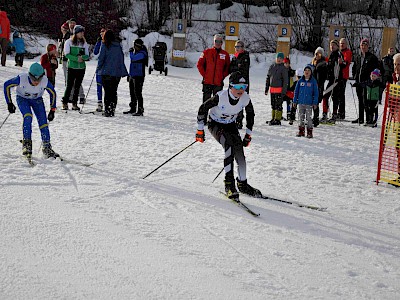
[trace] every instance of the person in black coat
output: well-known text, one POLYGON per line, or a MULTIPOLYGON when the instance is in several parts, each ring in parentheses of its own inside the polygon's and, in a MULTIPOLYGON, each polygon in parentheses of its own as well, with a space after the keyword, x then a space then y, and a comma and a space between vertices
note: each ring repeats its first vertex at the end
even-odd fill
MULTIPOLYGON (((240 40, 238 40, 235 44, 235 53, 233 57, 232 58, 229 68, 229 73, 231 74, 238 71, 241 73, 246 80, 248 84, 246 91, 249 95, 249 79, 250 59, 249 52, 244 49, 244 42, 240 40)), ((238 129, 242 129, 243 127, 243 110, 238 116, 236 122, 238 129)))
MULTIPOLYGON (((365 38, 360 41, 360 47, 361 53, 355 59, 352 71, 353 76, 357 84, 358 83, 364 82, 369 79, 371 72, 380 67, 380 64, 378 59, 374 54, 369 51, 369 40, 365 38)), ((359 101, 359 105, 358 109, 359 114, 358 119, 351 121, 354 123, 363 124, 364 122, 365 109, 364 100, 365 87, 360 86, 356 85, 356 89, 357 97, 359 101)))
POLYGON ((341 93, 340 86, 342 83, 343 77, 343 73, 342 71, 345 66, 344 63, 344 58, 339 49, 339 42, 336 40, 332 40, 330 43, 330 48, 331 52, 328 59, 327 64, 327 80, 328 78, 327 90, 331 88, 332 90, 323 95, 323 116, 321 120, 328 123, 327 116, 329 108, 329 100, 332 95, 333 104, 332 117, 329 121, 329 123, 335 123, 337 116, 339 104, 339 101, 341 93))
POLYGON ((393 57, 396 52, 395 48, 394 47, 390 47, 388 50, 388 51, 387 55, 382 58, 382 62, 383 72, 382 80, 385 85, 388 83, 392 83, 393 82, 392 77, 392 75, 394 71, 394 66, 393 57))
MULTIPOLYGON (((314 67, 313 75, 317 81, 319 93, 319 100, 318 98, 319 103, 321 103, 323 98, 323 93, 325 85, 325 83, 327 79, 327 66, 326 59, 324 55, 324 50, 322 47, 318 47, 315 51, 315 54, 312 60, 312 64, 314 67)), ((317 106, 313 111, 313 124, 316 128, 319 124, 319 106, 317 106)))

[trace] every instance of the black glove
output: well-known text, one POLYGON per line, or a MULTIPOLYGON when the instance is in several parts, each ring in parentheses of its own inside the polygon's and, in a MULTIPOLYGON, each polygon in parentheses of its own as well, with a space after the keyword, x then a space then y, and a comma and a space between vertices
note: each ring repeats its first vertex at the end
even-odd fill
POLYGON ((48 112, 48 117, 47 118, 49 122, 53 121, 55 116, 55 111, 54 110, 50 110, 49 114, 48 112))
POLYGON ((134 52, 135 51, 133 47, 132 46, 129 50, 129 52, 134 52))
POLYGON ((243 142, 242 142, 244 147, 248 147, 250 144, 251 140, 251 136, 249 134, 245 134, 245 136, 243 140, 243 142))
POLYGON ((10 114, 15 113, 16 109, 15 105, 11 102, 9 102, 8 105, 8 110, 10 114))

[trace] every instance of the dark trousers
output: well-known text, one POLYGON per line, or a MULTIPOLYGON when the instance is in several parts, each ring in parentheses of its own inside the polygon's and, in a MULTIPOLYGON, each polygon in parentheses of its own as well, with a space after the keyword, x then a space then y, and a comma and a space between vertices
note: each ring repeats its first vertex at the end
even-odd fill
POLYGON ((365 89, 362 87, 357 86, 356 89, 357 99, 358 97, 359 103, 359 107, 358 105, 359 113, 359 118, 358 116, 359 122, 364 122, 364 113, 365 109, 364 102, 364 95, 365 89))
MULTIPOLYGON (((323 113, 327 114, 329 109, 329 101, 330 97, 332 97, 333 107, 332 115, 337 115, 339 106, 339 102, 341 90, 341 88, 340 87, 342 83, 343 82, 339 81, 332 91, 326 94, 323 99, 323 113)), ((331 85, 333 85, 335 81, 329 81, 327 86, 327 90, 331 85)))
POLYGON ((62 103, 67 104, 71 94, 73 88, 73 95, 72 102, 73 104, 77 104, 79 94, 79 90, 83 80, 85 73, 85 69, 76 69, 68 68, 67 75, 67 84, 62 103))
POLYGON ((238 177, 240 181, 246 180, 246 161, 244 153, 242 140, 235 122, 228 124, 224 124, 211 120, 208 124, 208 128, 213 137, 221 144, 224 149, 225 153, 224 163, 225 177, 227 181, 234 181, 234 161, 236 160, 238 167, 238 177))
POLYGON ((271 100, 271 104, 272 110, 282 111, 283 109, 283 98, 281 93, 271 93, 270 96, 271 100))
POLYGON ((138 112, 144 112, 143 102, 143 98, 142 93, 144 81, 144 77, 131 77, 129 81, 129 85, 131 101, 129 105, 131 109, 131 110, 136 112, 137 107, 138 108, 138 112))
POLYGON ((207 84, 203 84, 202 93, 203 91, 203 103, 206 101, 218 92, 222 90, 223 88, 223 86, 218 86, 207 84))
POLYGON ((15 62, 17 66, 21 66, 21 67, 23 66, 24 54, 25 53, 17 53, 15 56, 15 62))
POLYGON ((9 41, 5 38, 0 38, 1 55, 1 65, 4 66, 5 66, 6 60, 6 54, 8 42, 9 41))
POLYGON ((121 79, 121 77, 110 76, 108 75, 103 75, 102 78, 102 82, 104 90, 104 109, 106 113, 108 113, 113 114, 115 110, 117 103, 118 98, 117 95, 117 91, 119 83, 121 79))
POLYGON ((369 100, 365 101, 366 119, 366 123, 370 124, 375 123, 375 116, 376 110, 378 106, 378 100, 369 100))
POLYGON ((341 119, 345 119, 345 93, 347 81, 347 79, 343 79, 343 81, 338 84, 339 92, 339 102, 338 115, 341 119))

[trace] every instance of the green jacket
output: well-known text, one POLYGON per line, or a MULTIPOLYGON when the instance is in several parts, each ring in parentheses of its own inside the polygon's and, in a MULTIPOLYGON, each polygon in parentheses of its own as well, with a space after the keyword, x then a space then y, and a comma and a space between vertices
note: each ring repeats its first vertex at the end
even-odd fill
POLYGON ((90 60, 89 59, 89 55, 88 46, 86 42, 83 44, 74 45, 73 46, 71 38, 65 42, 64 46, 64 50, 65 56, 68 60, 68 68, 77 69, 85 69, 86 67, 85 61, 90 60), (83 60, 85 60, 82 62, 78 62, 78 58, 80 55, 83 60))

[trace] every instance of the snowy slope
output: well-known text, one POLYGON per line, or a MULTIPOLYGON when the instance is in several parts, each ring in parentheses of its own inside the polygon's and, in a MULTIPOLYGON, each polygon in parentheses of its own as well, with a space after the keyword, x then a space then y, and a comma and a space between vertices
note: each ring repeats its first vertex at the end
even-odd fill
MULTIPOLYGON (((18 111, 8 119, 0 131, 0 299, 378 299, 399 299, 400 295, 400 190, 382 183, 378 186, 373 182, 376 173, 380 128, 368 128, 344 122, 335 126, 318 126, 313 140, 295 137, 296 125, 291 126, 284 122, 282 127, 270 127, 264 123, 270 118, 269 98, 263 95, 266 70, 274 55, 269 53, 260 64, 253 63, 251 71, 251 94, 256 113, 253 140, 246 152, 249 182, 269 196, 329 208, 325 213, 269 201, 242 196, 241 200, 262 215, 256 219, 222 197, 223 175, 211 183, 223 166, 223 150, 208 133, 204 144, 196 143, 145 180, 140 179, 194 140, 197 109, 201 102, 201 79, 196 69, 181 69, 169 66, 169 76, 154 74, 146 76, 144 88, 145 116, 137 118, 121 114, 128 108, 129 90, 126 80, 121 80, 116 118, 105 118, 98 115, 58 112, 50 126, 53 148, 66 158, 94 164, 90 167, 42 159, 40 152, 40 134, 35 120, 33 128, 34 155, 38 165, 32 169, 20 158, 21 116, 18 111)), ((14 67, 1 67, 0 72, 0 89, 5 81, 22 71, 14 67)), ((347 94, 347 118, 352 119, 356 117, 353 95, 348 85, 347 94)), ((90 61, 83 84, 86 93, 95 72, 96 61, 90 61)), ((84 110, 94 110, 97 98, 93 83, 84 110)), ((292 60, 294 68, 303 67, 310 58, 297 53, 292 60)), ((56 80, 58 96, 64 92, 63 75, 60 69, 56 80)), ((1 123, 8 116, 4 100, 0 112, 1 123)), ((23 71, 33 62, 27 59, 23 71)), ((14 65, 10 56, 6 65, 14 65)))

